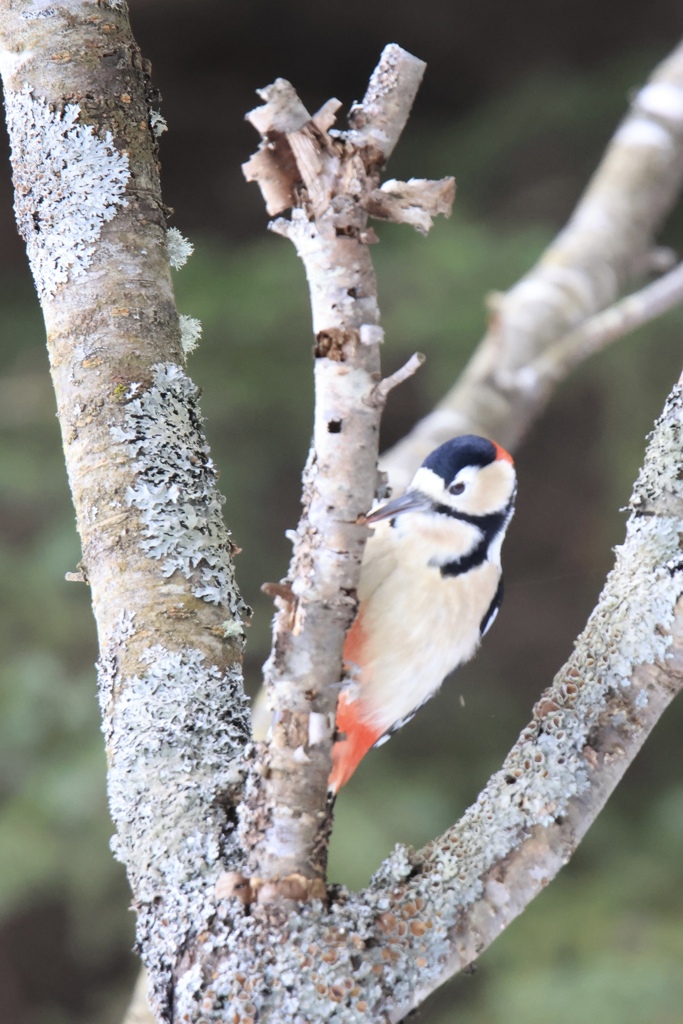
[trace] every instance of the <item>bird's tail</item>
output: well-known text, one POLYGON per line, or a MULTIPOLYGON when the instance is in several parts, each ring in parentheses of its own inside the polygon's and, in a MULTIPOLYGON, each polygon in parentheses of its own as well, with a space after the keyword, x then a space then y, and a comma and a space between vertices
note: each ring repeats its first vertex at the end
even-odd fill
POLYGON ((336 795, 340 788, 348 782, 362 759, 368 751, 378 740, 382 734, 376 727, 362 721, 359 716, 359 701, 348 700, 343 691, 340 696, 337 711, 337 730, 339 738, 334 744, 332 752, 333 768, 328 781, 328 791, 336 795))

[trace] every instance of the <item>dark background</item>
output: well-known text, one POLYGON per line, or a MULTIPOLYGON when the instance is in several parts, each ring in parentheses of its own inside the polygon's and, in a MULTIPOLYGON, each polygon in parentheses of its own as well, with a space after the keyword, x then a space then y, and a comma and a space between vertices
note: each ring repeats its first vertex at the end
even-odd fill
MULTIPOLYGON (((203 388, 208 431, 227 497, 226 516, 241 547, 238 578, 256 612, 245 669, 253 693, 267 649, 270 611, 259 584, 285 574, 289 548, 283 534, 298 518, 298 477, 307 449, 311 414, 310 327, 303 273, 289 242, 269 235, 258 189, 244 184, 239 167, 257 144, 243 113, 258 102, 253 90, 280 76, 290 78, 311 110, 334 94, 347 104, 361 96, 383 44, 396 41, 430 63, 413 117, 389 169, 395 177, 457 175, 455 214, 426 240, 402 228, 378 226, 382 242, 375 250, 385 329, 385 368, 392 371, 416 348, 428 354, 426 369, 393 395, 383 428, 386 445, 410 428, 452 382, 484 329, 486 292, 507 288, 529 267, 570 212, 634 91, 679 39, 683 16, 678 2, 494 0, 332 3, 265 0, 132 0, 133 29, 153 68, 170 131, 162 138, 163 194, 197 251, 176 279, 180 310, 202 319, 205 337, 189 368, 203 388)), ((63 581, 79 557, 48 376, 41 319, 12 217, 9 166, 4 156, 0 195, 0 1019, 8 1024, 112 1024, 119 1019, 137 969, 131 953, 133 921, 123 869, 111 857, 95 689, 95 638, 86 588, 63 581)), ((675 312, 586 365, 561 391, 518 455, 520 503, 505 549, 507 601, 482 651, 400 735, 367 759, 339 800, 330 876, 351 886, 362 885, 397 840, 421 844, 448 825, 474 797, 528 720, 532 703, 564 659, 592 607, 623 531, 623 507, 642 456, 645 436, 680 370, 681 312, 675 312)), ((664 719, 569 867, 482 958, 476 975, 457 978, 420 1011, 424 1024, 578 1024, 588 1017, 603 1024, 679 1024, 683 1019, 683 786, 679 739, 683 713, 676 705, 664 719)), ((668 224, 663 241, 683 249, 681 212, 668 224)))

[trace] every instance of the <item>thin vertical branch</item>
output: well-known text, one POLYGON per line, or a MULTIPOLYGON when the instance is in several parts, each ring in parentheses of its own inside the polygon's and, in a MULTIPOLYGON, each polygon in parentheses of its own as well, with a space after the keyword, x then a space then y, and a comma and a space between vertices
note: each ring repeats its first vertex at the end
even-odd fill
MULTIPOLYGON (((350 132, 329 132, 339 102, 331 100, 311 119, 290 84, 280 80, 260 93, 267 103, 247 116, 264 138, 261 149, 244 168, 247 177, 260 183, 269 212, 277 215, 292 205, 291 219, 278 218, 270 227, 293 242, 307 272, 313 316, 316 404, 313 441, 304 476, 303 514, 297 530, 288 580, 279 587, 272 653, 265 671, 267 698, 274 719, 268 741, 261 750, 242 811, 242 841, 250 851, 251 889, 263 903, 283 897, 324 897, 328 826, 326 798, 337 695, 342 674, 341 653, 344 637, 355 611, 360 564, 367 530, 358 520, 371 504, 375 491, 379 418, 388 389, 377 389, 380 378, 379 345, 382 339, 376 285, 368 244, 376 239, 368 224, 368 207, 380 205, 379 171, 404 129, 425 65, 393 44, 385 48, 363 101, 352 109, 350 132)), ((441 195, 442 212, 450 211, 454 184, 450 180, 413 189, 412 206, 436 211, 434 193, 441 195)), ((405 222, 411 214, 398 202, 389 210, 389 200, 380 215, 405 222)))

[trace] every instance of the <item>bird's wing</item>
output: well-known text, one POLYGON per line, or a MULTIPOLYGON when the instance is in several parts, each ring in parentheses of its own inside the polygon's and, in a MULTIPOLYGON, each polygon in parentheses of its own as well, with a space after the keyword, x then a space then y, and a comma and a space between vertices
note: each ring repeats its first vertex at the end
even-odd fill
POLYGON ((384 732, 364 716, 363 688, 370 682, 365 647, 366 637, 363 627, 363 612, 375 593, 395 570, 397 565, 393 531, 389 523, 382 522, 375 526, 366 546, 358 592, 360 603, 359 611, 347 635, 343 655, 352 683, 340 694, 336 717, 337 739, 333 747, 333 768, 328 784, 331 792, 336 793, 350 778, 367 751, 380 740, 384 732))

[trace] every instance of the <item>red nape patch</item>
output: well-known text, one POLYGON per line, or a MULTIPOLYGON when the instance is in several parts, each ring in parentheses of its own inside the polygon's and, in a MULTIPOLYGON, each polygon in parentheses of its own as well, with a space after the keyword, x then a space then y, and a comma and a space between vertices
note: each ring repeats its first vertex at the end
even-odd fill
POLYGON ((514 465, 514 461, 510 454, 503 448, 495 442, 492 441, 496 452, 496 459, 499 460, 506 461, 512 465, 514 465))
POLYGON ((343 692, 339 699, 337 714, 337 732, 345 737, 334 744, 332 752, 333 768, 328 781, 328 789, 335 794, 348 782, 364 756, 382 735, 381 730, 361 721, 358 716, 359 706, 358 701, 348 701, 343 692))

